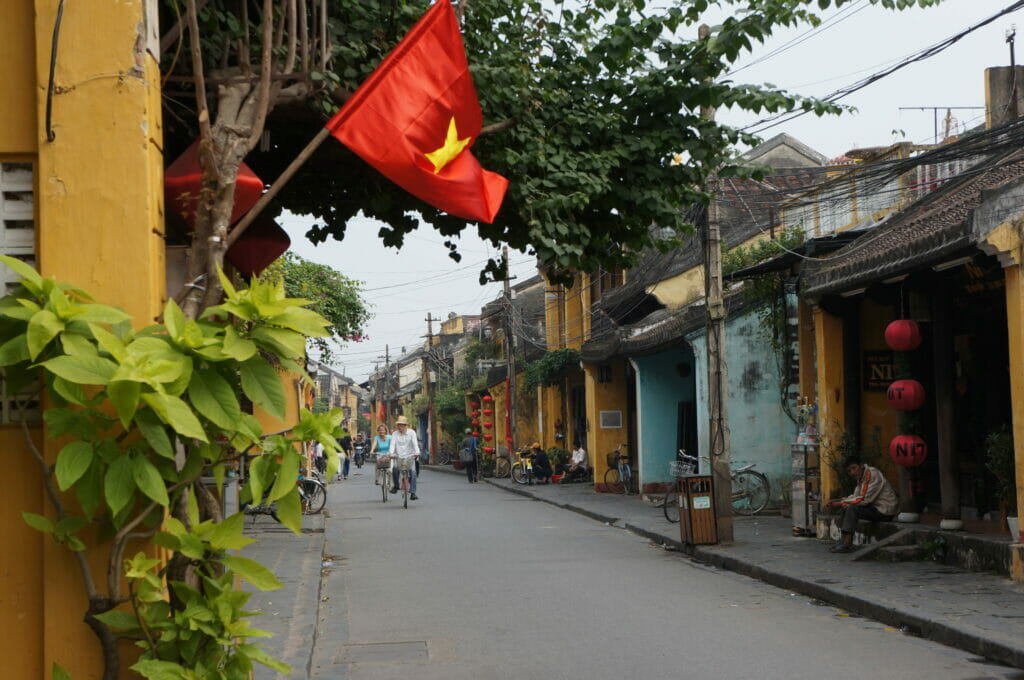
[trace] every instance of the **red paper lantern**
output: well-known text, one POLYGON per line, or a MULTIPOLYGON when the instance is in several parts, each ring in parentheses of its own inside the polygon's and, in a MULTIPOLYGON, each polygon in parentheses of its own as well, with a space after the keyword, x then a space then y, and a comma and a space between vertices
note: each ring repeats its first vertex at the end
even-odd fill
POLYGON ((475 401, 471 403, 471 408, 475 409, 479 408, 480 404, 480 403, 475 401))
MULTIPOLYGON (((166 204, 182 217, 189 226, 194 226, 200 189, 201 172, 199 161, 197 140, 177 159, 166 169, 164 177, 166 204)), ((239 168, 230 223, 235 223, 258 201, 264 190, 263 181, 243 162, 239 168)))
POLYGON ((478 431, 473 431, 471 436, 478 437, 480 436, 480 432, 478 431))
POLYGON ((474 420, 471 421, 471 425, 474 426, 474 427, 479 425, 479 420, 474 419, 474 420))
POLYGON ((261 272, 289 248, 290 239, 287 233, 270 217, 258 217, 225 253, 225 257, 243 276, 251 277, 261 272))
POLYGON ((483 410, 483 414, 487 416, 491 416, 493 413, 493 409, 488 408, 483 410))
POLYGON ((487 454, 491 454, 495 451, 494 447, 488 446, 484 448, 484 452, 487 454))
POLYGON ((485 428, 492 428, 493 426, 493 422, 489 421, 486 421, 482 423, 485 428))
POLYGON ((920 408, 925 402, 925 391, 920 382, 910 379, 908 380, 897 380, 890 385, 887 391, 887 399, 889 404, 894 410, 901 411, 910 411, 920 408))
POLYGON ((511 437, 506 437, 506 442, 510 444, 514 443, 513 442, 513 438, 511 437))
POLYGON ((913 467, 922 464, 927 456, 928 451, 926 443, 921 437, 914 435, 899 435, 890 442, 889 451, 890 456, 895 463, 903 467, 913 467))
POLYGON ((493 402, 493 397, 489 395, 485 395, 482 399, 485 403, 493 402))
POLYGON ((477 418, 480 416, 480 412, 479 410, 475 410, 471 412, 472 417, 477 418))
POLYGON ((896 351, 911 351, 919 347, 921 340, 921 334, 919 324, 912 320, 904 319, 891 322, 886 328, 884 333, 886 344, 892 349, 896 351))
POLYGON ((484 433, 483 437, 486 441, 490 441, 493 439, 493 435, 489 433, 484 433))
POLYGON ((365 412, 366 413, 362 413, 362 416, 367 419, 371 419, 372 415, 371 413, 365 412))

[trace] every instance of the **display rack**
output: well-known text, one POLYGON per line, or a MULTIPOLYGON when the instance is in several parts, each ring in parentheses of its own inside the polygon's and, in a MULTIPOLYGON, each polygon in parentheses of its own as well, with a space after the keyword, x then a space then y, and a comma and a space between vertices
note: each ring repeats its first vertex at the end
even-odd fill
POLYGON ((792 474, 791 483, 792 521, 794 535, 813 535, 815 531, 815 523, 821 496, 820 458, 818 444, 791 444, 792 474))

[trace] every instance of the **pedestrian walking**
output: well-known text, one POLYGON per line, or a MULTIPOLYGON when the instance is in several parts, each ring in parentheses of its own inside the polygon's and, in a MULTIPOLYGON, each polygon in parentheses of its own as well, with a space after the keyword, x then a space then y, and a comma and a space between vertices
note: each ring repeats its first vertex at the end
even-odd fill
POLYGON ((341 461, 340 476, 342 480, 347 479, 349 472, 350 462, 352 447, 352 439, 346 430, 345 434, 337 440, 340 447, 339 455, 341 456, 341 461))
POLYGON ((467 473, 468 483, 477 483, 479 476, 477 455, 478 445, 478 441, 477 437, 473 436, 471 428, 465 430, 466 437, 463 441, 460 453, 460 459, 464 464, 467 473))

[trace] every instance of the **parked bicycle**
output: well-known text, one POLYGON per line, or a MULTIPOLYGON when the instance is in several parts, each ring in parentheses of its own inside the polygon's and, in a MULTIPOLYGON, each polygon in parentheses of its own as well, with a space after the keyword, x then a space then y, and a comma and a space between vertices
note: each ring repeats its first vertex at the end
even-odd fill
POLYGON ((627 445, 623 443, 614 450, 606 455, 606 461, 609 466, 604 475, 604 481, 606 492, 626 494, 636 490, 633 487, 634 480, 628 455, 623 455, 620 450, 627 445))
MULTIPOLYGON (((732 494, 731 503, 733 512, 738 515, 749 516, 757 514, 764 510, 770 499, 770 484, 766 475, 754 469, 757 463, 751 463, 742 467, 732 469, 730 473, 732 494)), ((663 508, 666 519, 671 522, 679 522, 678 487, 666 494, 663 503, 663 508)), ((698 463, 697 457, 687 455, 681 450, 677 456, 678 461, 690 466, 688 474, 694 471, 698 463)), ((678 472, 679 468, 674 468, 673 473, 678 472)))
POLYGON ((438 454, 438 458, 437 462, 441 465, 448 465, 451 461, 452 456, 448 446, 447 442, 442 442, 439 449, 438 454))
POLYGON ((327 486, 321 481, 313 477, 301 477, 297 482, 299 489, 302 510, 303 514, 317 514, 321 512, 325 506, 327 495, 327 486))

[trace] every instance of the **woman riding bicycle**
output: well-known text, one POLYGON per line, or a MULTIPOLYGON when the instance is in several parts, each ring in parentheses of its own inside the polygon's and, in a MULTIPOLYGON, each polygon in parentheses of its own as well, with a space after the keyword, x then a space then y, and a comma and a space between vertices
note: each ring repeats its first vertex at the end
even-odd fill
MULTIPOLYGON (((390 442, 391 438, 388 432, 386 424, 380 424, 377 429, 377 434, 373 439, 371 443, 371 453, 377 457, 377 467, 386 467, 381 464, 383 457, 387 455, 390 448, 390 442)), ((375 478, 375 485, 379 483, 375 478)))

